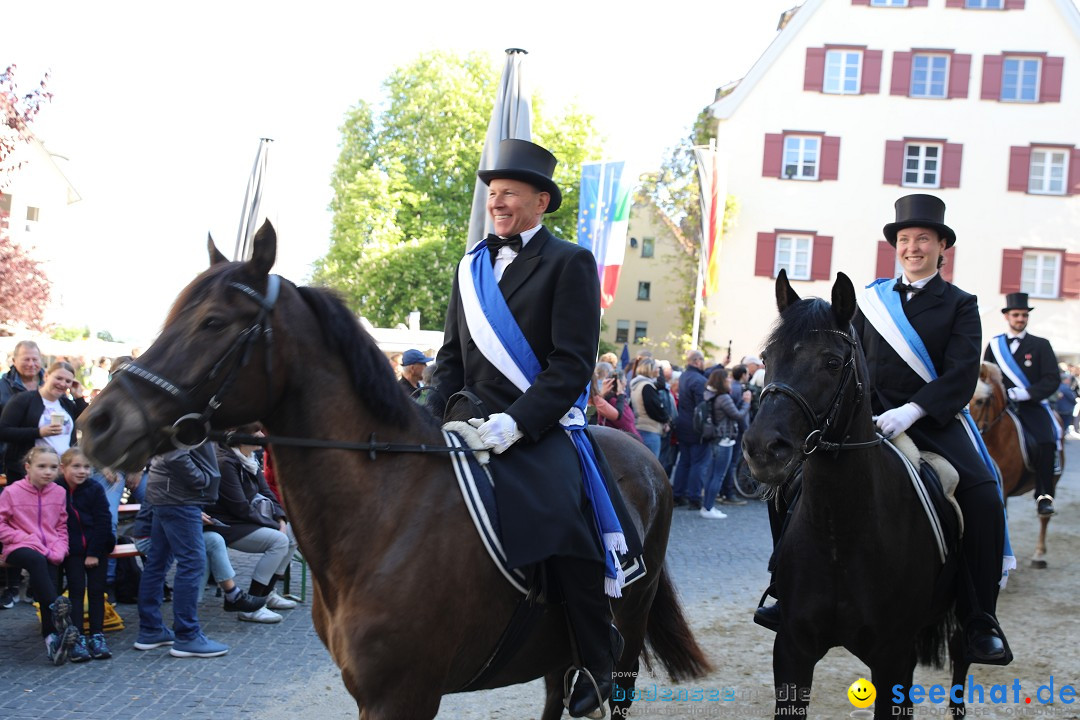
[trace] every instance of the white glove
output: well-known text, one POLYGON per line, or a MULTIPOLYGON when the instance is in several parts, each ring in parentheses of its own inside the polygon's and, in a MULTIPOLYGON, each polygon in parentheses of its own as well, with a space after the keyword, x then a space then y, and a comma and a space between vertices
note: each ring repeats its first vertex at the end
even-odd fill
POLYGON ((1030 400, 1031 396, 1027 389, 1020 387, 1013 387, 1008 389, 1007 393, 1010 399, 1014 401, 1019 402, 1030 400))
POLYGON ((480 439, 484 442, 485 446, 492 449, 495 454, 500 454, 506 451, 511 445, 524 436, 513 417, 505 413, 497 413, 490 416, 486 421, 480 418, 473 418, 468 421, 472 426, 477 428, 480 439))
POLYGON ((917 403, 910 402, 900 407, 889 410, 874 419, 882 435, 888 439, 906 431, 913 424, 927 414, 917 403))

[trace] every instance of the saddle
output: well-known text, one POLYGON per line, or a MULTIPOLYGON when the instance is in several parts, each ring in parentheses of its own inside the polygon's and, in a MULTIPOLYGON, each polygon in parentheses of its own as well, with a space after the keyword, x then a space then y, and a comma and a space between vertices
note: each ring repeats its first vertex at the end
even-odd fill
MULTIPOLYGON (((886 442, 899 452, 909 466, 909 473, 917 469, 917 476, 925 490, 924 506, 932 527, 941 528, 945 547, 951 544, 949 538, 954 538, 958 541, 963 535, 963 514, 954 494, 959 481, 959 476, 955 468, 943 457, 936 453, 920 451, 912 440, 905 432, 886 442)), ((924 495, 920 491, 920 499, 924 495)))
MULTIPOLYGON (((1036 473, 1033 458, 1038 457, 1038 444, 1033 434, 1027 431, 1018 415, 1012 409, 1007 409, 1006 412, 1012 420, 1017 433, 1017 440, 1023 460, 1025 471, 1029 473, 1036 473)), ((1054 474, 1059 476, 1062 470, 1060 452, 1054 452, 1054 474)))

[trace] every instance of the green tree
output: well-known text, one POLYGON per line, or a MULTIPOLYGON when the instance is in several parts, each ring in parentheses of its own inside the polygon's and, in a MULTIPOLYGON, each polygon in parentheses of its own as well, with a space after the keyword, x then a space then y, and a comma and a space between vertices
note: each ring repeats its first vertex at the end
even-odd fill
MULTIPOLYGON (((315 263, 314 282, 338 289, 351 307, 377 326, 391 326, 404 321, 410 311, 419 310, 424 329, 441 329, 449 300, 453 272, 464 251, 477 169, 499 79, 499 71, 485 55, 431 52, 394 71, 383 84, 385 99, 379 111, 363 100, 349 110, 342 128, 341 152, 331 179, 333 190, 331 243, 327 254, 315 263)), ((540 99, 534 97, 534 139, 549 148, 560 160, 555 179, 564 193, 562 208, 544 221, 557 235, 576 240, 577 189, 581 161, 599 158, 601 145, 590 116, 573 106, 557 117, 549 118, 540 99)))
MULTIPOLYGON (((643 175, 635 200, 638 204, 654 207, 662 221, 673 234, 683 252, 672 259, 667 279, 678 287, 677 297, 693 298, 696 291, 702 233, 699 184, 694 146, 707 145, 710 138, 716 135, 716 121, 705 108, 698 116, 691 132, 673 148, 659 170, 643 175)), ((675 345, 680 355, 691 348, 694 308, 693 302, 677 303, 676 310, 680 319, 679 329, 675 337, 660 339, 659 345, 675 345)), ((738 208, 735 198, 730 195, 726 197, 723 225, 725 233, 736 215, 738 208)), ((714 344, 706 341, 702 331, 707 314, 703 311, 699 323, 699 343, 706 352, 713 354, 720 349, 714 344)))

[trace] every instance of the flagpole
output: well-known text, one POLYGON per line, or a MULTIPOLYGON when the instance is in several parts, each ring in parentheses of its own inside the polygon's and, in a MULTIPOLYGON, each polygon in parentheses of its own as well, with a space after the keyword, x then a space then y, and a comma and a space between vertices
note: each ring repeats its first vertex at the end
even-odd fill
MULTIPOLYGON (((704 280, 707 268, 707 238, 705 230, 708 219, 705 215, 705 210, 708 206, 706 202, 702 202, 701 236, 697 278, 694 299, 694 309, 691 345, 692 349, 699 349, 699 327, 703 306, 704 280)), ((699 171, 699 189, 703 201, 706 193, 710 190, 701 184, 699 171)), ((708 149, 715 154, 716 148, 716 138, 710 138, 708 149)), ((705 146, 695 146, 696 150, 705 146)))

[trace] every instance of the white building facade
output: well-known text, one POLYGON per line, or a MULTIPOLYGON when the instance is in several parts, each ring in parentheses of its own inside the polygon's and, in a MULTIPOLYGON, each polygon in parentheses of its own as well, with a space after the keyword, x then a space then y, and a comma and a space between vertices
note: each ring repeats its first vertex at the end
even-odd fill
POLYGON ((736 348, 759 348, 775 316, 774 277, 784 267, 799 295, 827 297, 838 270, 858 284, 897 274, 893 250, 883 241, 882 226, 894 220, 893 202, 903 195, 925 192, 939 196, 947 204, 946 221, 957 233, 957 245, 947 253, 943 277, 979 297, 984 341, 1006 329, 1000 313, 1005 293, 1027 291, 1035 308, 1029 329, 1050 339, 1061 359, 1080 358, 1080 14, 1070 0, 806 0, 746 77, 710 109, 719 122, 718 144, 727 169, 729 195, 735 195, 741 211, 723 240, 720 291, 710 297, 705 336, 718 344, 732 337, 736 348))

